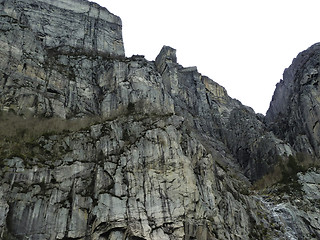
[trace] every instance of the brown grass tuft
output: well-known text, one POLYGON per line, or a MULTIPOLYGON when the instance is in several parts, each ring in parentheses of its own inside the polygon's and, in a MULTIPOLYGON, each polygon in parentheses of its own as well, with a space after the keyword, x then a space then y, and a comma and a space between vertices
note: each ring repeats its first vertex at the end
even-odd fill
POLYGON ((85 118, 68 120, 59 118, 47 118, 25 117, 19 116, 13 113, 7 112, 0 112, 0 160, 3 159, 16 156, 25 158, 30 157, 30 152, 28 149, 35 144, 36 140, 42 136, 58 135, 81 130, 81 129, 85 129, 94 124, 102 120, 98 117, 87 117, 85 118))

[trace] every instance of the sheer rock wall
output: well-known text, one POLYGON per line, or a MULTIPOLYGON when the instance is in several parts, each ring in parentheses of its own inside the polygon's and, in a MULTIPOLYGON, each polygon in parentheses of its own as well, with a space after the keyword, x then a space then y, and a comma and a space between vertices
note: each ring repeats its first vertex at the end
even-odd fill
MULTIPOLYGON (((231 98, 223 87, 209 78, 200 74, 194 66, 186 68, 178 64, 174 48, 164 46, 155 61, 148 61, 140 55, 125 58, 121 30, 121 20, 106 9, 88 1, 62 0, 53 1, 35 0, 0 0, 0 107, 3 120, 8 111, 27 119, 63 119, 74 124, 85 118, 98 118, 96 122, 74 131, 46 132, 22 144, 19 149, 8 154, 6 149, 0 149, 4 155, 0 157, 0 236, 4 239, 92 239, 97 240, 132 239, 286 239, 293 234, 288 227, 294 221, 299 223, 292 231, 299 240, 302 235, 308 239, 319 235, 319 226, 316 214, 317 206, 309 212, 296 203, 282 209, 284 214, 292 208, 299 209, 299 215, 289 221, 274 217, 273 210, 286 198, 266 202, 263 196, 250 190, 251 184, 271 172, 280 159, 286 159, 310 147, 312 156, 317 157, 317 110, 308 111, 300 107, 298 113, 286 110, 290 99, 297 99, 294 84, 284 80, 290 86, 284 89, 278 87, 273 101, 266 117, 255 114, 252 109, 231 98), (287 133, 274 125, 281 113, 293 120, 293 128, 287 133), (291 113, 304 118, 291 118, 291 113), (298 141, 305 141, 303 150, 298 141)), ((302 62, 291 67, 298 70, 287 70, 287 75, 306 71, 311 80, 303 80, 309 86, 317 86, 315 70, 304 66, 304 62, 312 61, 307 56, 302 62)), ((310 181, 301 173, 299 178, 305 192, 310 195, 310 181)), ((311 102, 318 97, 314 90, 309 90, 306 102, 311 102)), ((10 144, 8 136, 0 141, 0 147, 10 144)), ((318 199, 316 194, 310 201, 314 203, 318 199)), ((316 171, 308 175, 318 176, 316 171)))

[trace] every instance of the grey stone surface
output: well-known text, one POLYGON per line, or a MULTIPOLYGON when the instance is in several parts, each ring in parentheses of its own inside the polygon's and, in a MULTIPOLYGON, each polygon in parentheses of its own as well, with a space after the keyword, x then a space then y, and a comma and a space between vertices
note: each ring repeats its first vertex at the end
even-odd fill
MULTIPOLYGON (((291 176, 301 188, 293 192, 280 194, 276 187, 270 188, 268 198, 252 190, 252 183, 273 172, 278 163, 291 162, 307 150, 313 161, 318 157, 317 104, 318 44, 299 56, 285 73, 285 79, 278 86, 266 118, 229 96, 222 86, 198 72, 196 67, 184 67, 178 64, 175 48, 164 46, 154 62, 148 61, 141 55, 125 58, 121 30, 121 20, 106 9, 88 1, 62 0, 51 1, 37 0, 0 1, 0 100, 1 116, 20 116, 27 123, 29 119, 38 120, 35 130, 40 131, 41 124, 53 119, 62 124, 80 125, 76 128, 43 132, 23 143, 14 148, 15 142, 8 136, 0 141, 0 157, 0 238, 13 240, 26 238, 35 240, 54 239, 108 240, 127 239, 310 239, 319 237, 318 203, 319 197, 319 176, 317 168, 297 175, 297 168, 291 176), (84 125, 79 123, 86 119, 92 119, 84 125)), ((17 132, 23 139, 25 131, 17 132)))
POLYGON ((320 117, 319 112, 320 107, 319 102, 319 78, 318 74, 319 68, 320 45, 317 43, 299 54, 293 61, 290 67, 286 69, 283 75, 283 80, 278 84, 266 116, 266 120, 276 134, 287 141, 298 151, 312 156, 315 155, 319 158, 319 145, 320 141, 319 136, 319 121, 320 117))

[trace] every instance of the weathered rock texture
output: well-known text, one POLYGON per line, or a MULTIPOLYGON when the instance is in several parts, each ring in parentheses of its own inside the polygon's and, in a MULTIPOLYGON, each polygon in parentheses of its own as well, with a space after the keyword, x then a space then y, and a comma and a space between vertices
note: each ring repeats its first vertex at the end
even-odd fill
POLYGON ((97 76, 100 67, 95 59, 103 59, 111 57, 124 58, 124 53, 121 29, 121 20, 96 4, 85 1, 68 1, 64 0, 46 1, 15 0, 13 1, 0 1, 0 8, 1 13, 0 20, 0 45, 2 86, 1 102, 4 107, 14 107, 18 113, 30 112, 37 115, 49 116, 56 115, 64 118, 83 113, 97 114, 100 112, 99 99, 103 93, 97 86, 100 80, 97 76))
MULTIPOLYGON (((291 101, 278 100, 277 94, 284 99, 300 98, 300 92, 293 88, 283 91, 286 96, 279 94, 282 90, 278 87, 266 119, 228 95, 224 88, 207 77, 200 74, 195 67, 185 68, 177 63, 175 49, 164 46, 154 62, 147 61, 143 56, 124 57, 120 19, 94 3, 71 0, 46 1, 38 0, 0 0, 0 55, 0 104, 2 111, 1 120, 13 123, 17 115, 25 117, 26 127, 15 134, 1 134, 0 147, 0 236, 4 239, 90 239, 94 240, 137 239, 312 239, 320 236, 318 217, 318 175, 317 169, 298 175, 297 157, 310 148, 309 155, 313 160, 317 159, 317 132, 310 133, 310 127, 317 130, 316 111, 302 111, 299 103, 291 106, 291 101), (270 193, 268 198, 250 190, 252 183, 275 172, 275 165, 283 163, 282 184, 286 179, 291 187, 300 186, 297 191, 308 196, 307 201, 301 196, 300 203, 283 206, 284 201, 293 201, 299 194, 286 194, 281 185, 265 190, 270 193), (54 131, 49 127, 25 141, 26 136, 31 128, 27 123, 32 119, 38 119, 39 126, 55 116, 57 121, 77 125, 81 119, 95 119, 95 124, 90 121, 84 126, 54 131), (294 128, 276 127, 281 113, 293 122, 294 128), (302 208, 301 205, 314 203, 314 208, 302 208), (281 215, 275 213, 281 208, 281 215), (311 123, 304 124, 306 119, 311 123)), ((292 64, 295 72, 310 72, 305 64, 311 57, 303 57, 304 64, 292 64)), ((318 98, 314 90, 306 101, 308 105, 318 98)), ((294 85, 285 78, 284 83, 294 85)), ((315 46, 310 52, 319 50, 315 46)))
POLYGON ((313 156, 320 157, 320 150, 319 146, 320 142, 320 130, 319 126, 320 114, 320 110, 319 83, 320 77, 318 73, 320 70, 320 44, 318 43, 299 54, 290 67, 285 70, 284 75, 284 79, 278 84, 268 111, 266 117, 268 123, 276 134, 287 141, 297 151, 313 156))

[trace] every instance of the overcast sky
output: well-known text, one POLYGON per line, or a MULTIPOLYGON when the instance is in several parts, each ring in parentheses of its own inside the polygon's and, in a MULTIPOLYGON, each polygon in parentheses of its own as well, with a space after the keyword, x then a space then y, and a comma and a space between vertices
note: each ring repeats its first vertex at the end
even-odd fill
POLYGON ((197 66, 200 73, 209 77, 226 88, 230 96, 239 100, 244 104, 250 106, 257 112, 265 114, 271 100, 276 83, 280 81, 284 69, 288 67, 297 54, 320 40, 320 0, 206 0, 93 0, 105 7, 111 12, 121 17, 123 26, 123 34, 126 56, 137 54, 144 55, 149 60, 154 60, 164 44, 177 49, 178 62, 185 67, 197 66))

